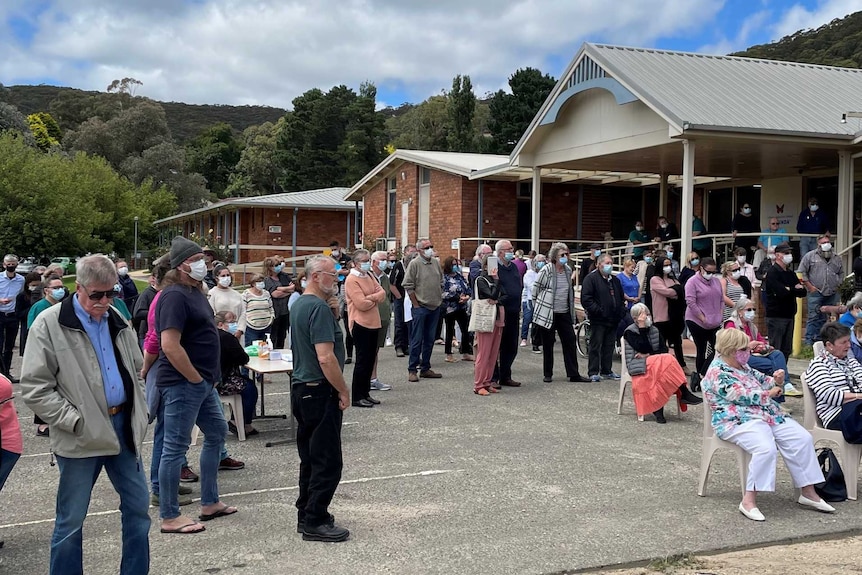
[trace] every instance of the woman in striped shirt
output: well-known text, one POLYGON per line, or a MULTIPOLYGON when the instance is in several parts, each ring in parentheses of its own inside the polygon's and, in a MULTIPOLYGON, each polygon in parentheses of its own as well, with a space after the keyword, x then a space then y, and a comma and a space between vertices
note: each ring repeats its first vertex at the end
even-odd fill
POLYGON ((824 343, 825 351, 811 361, 805 373, 805 382, 815 397, 817 414, 826 429, 841 430, 840 415, 843 405, 862 398, 862 366, 850 352, 850 328, 837 322, 829 322, 821 329, 820 336, 824 343))
POLYGON ((265 289, 265 280, 262 274, 254 274, 251 279, 250 287, 242 293, 242 298, 245 308, 245 346, 251 345, 255 341, 264 340, 267 332, 271 327, 275 316, 271 293, 265 289))

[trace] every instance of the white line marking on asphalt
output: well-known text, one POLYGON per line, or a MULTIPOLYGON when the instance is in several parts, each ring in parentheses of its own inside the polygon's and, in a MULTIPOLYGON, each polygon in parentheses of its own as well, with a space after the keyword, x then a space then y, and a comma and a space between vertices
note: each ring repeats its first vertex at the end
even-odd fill
MULTIPOLYGON (((340 481, 340 485, 367 483, 377 481, 384 481, 417 477, 426 477, 445 474, 461 472, 466 471, 463 469, 451 469, 447 470, 431 470, 393 475, 361 478, 340 481)), ((236 497, 297 490, 299 486, 288 486, 262 489, 220 494, 220 498, 227 497, 236 497)), ((50 519, 44 519, 0 525, 0 529, 12 528, 43 524, 52 523, 56 520, 52 518, 50 519)), ((119 509, 88 513, 87 517, 107 516, 120 513, 119 509)), ((200 501, 200 498, 193 498, 194 503, 200 501)))

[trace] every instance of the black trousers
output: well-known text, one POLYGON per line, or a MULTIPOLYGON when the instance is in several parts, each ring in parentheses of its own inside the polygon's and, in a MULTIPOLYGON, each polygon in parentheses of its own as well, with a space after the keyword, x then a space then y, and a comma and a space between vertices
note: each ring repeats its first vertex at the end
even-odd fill
POLYGON ((394 310, 394 337, 393 341, 395 350, 400 350, 405 353, 409 353, 410 340, 408 326, 404 320, 404 299, 394 298, 392 303, 394 310))
POLYGON ((461 331, 460 347, 459 352, 462 354, 473 354, 472 341, 472 333, 468 332, 469 318, 465 310, 459 309, 454 312, 445 316, 445 323, 446 327, 445 336, 445 353, 448 355, 452 354, 452 341, 455 336, 455 327, 456 321, 461 331))
MULTIPOLYGON (((438 314, 438 321, 435 333, 435 341, 442 339, 444 323, 444 314, 442 312, 438 314)), ((445 308, 441 308, 441 310, 445 308)))
POLYGON ((339 408, 337 392, 327 381, 294 384, 291 390, 292 412, 297 421, 296 444, 300 460, 299 493, 296 503, 299 521, 309 526, 318 526, 331 520, 328 509, 342 475, 343 466, 341 440, 342 412, 339 408))
POLYGON ((285 349, 287 330, 289 326, 289 314, 279 316, 275 317, 269 329, 274 348, 277 349, 285 349))
POLYGON ((682 330, 680 325, 670 321, 664 322, 656 322, 655 325, 661 335, 666 341, 668 345, 673 347, 675 357, 681 367, 686 367, 686 364, 682 348, 682 330))
POLYGON ((507 308, 505 311, 505 323, 502 332, 498 362, 495 367, 494 375, 492 379, 499 382, 507 381, 512 379, 511 370, 512 365, 518 352, 518 348, 520 332, 520 308, 507 308))
POLYGON ((13 313, 10 315, 0 314, 0 349, 2 349, 2 372, 7 376, 11 375, 11 364, 14 346, 18 333, 20 319, 13 313))
POLYGON ((353 358, 354 344, 354 339, 352 334, 348 327, 349 325, 349 319, 346 307, 342 313, 342 318, 344 326, 346 358, 353 358))
POLYGON ((352 379, 352 402, 367 398, 370 393, 370 381, 378 351, 378 336, 379 328, 368 328, 357 323, 353 323, 353 339, 355 347, 356 356, 352 379))
POLYGON ((703 376, 714 358, 715 350, 716 334, 719 328, 706 329, 687 319, 686 324, 694 340, 697 349, 696 362, 696 371, 703 376))
POLYGON ((767 331, 770 345, 782 352, 786 360, 788 359, 792 350, 792 346, 793 326, 794 320, 786 318, 766 318, 767 331))
POLYGON ((610 324, 596 323, 591 320, 590 325, 590 335, 588 365, 588 373, 590 376, 611 374, 612 370, 612 365, 614 346, 618 325, 614 324, 610 324))
POLYGON ((534 329, 539 331, 542 339, 543 359, 543 373, 545 377, 553 377, 554 355, 554 344, 555 332, 559 335, 567 378, 580 376, 576 353, 576 340, 570 313, 564 313, 554 313, 553 322, 551 328, 542 328, 534 325, 534 329))

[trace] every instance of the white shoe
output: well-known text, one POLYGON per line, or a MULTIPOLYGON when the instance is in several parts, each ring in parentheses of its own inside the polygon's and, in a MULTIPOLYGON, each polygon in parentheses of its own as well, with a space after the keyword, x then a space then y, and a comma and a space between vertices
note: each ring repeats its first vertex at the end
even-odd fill
POLYGON ((836 509, 823 500, 817 501, 812 500, 800 494, 798 501, 799 504, 816 510, 825 513, 834 513, 836 509))
POLYGON ((755 507, 750 510, 745 509, 742 503, 740 503, 738 508, 741 513, 746 517, 751 520, 760 522, 765 521, 765 516, 761 513, 757 507, 755 507))
POLYGON ((527 341, 526 339, 522 339, 520 343, 520 347, 526 347, 527 345, 527 341))
POLYGON ((385 342, 385 346, 392 346, 392 342, 391 338, 386 338, 385 342))
POLYGON ((391 386, 387 384, 381 382, 377 379, 372 379, 370 383, 370 388, 374 390, 385 391, 391 390, 391 386))
POLYGON ((783 391, 785 396, 790 397, 801 397, 803 396, 802 392, 795 388, 792 383, 785 383, 783 391))

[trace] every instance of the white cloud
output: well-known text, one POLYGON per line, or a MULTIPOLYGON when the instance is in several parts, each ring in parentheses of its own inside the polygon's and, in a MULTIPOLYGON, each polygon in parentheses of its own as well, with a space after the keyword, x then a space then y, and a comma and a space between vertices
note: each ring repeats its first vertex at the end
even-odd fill
POLYGON ((751 36, 764 26, 769 20, 771 13, 767 10, 763 10, 755 13, 747 17, 739 28, 735 36, 731 38, 724 36, 720 37, 715 43, 703 46, 696 51, 698 52, 719 55, 724 55, 744 50, 751 44, 750 40, 751 36))
MULTIPOLYGON (((611 3, 606 0, 401 0, 202 0, 196 3, 173 0, 126 0, 122 3, 99 0, 56 0, 38 16, 39 30, 27 49, 0 39, 0 81, 52 78, 69 86, 103 90, 113 79, 131 76, 145 83, 138 93, 158 99, 199 103, 266 104, 288 107, 293 98, 314 86, 324 89, 342 83, 355 87, 367 79, 390 92, 402 91, 415 102, 450 86, 454 74, 470 74, 477 94, 497 90, 518 67, 533 66, 548 71, 548 57, 569 59, 585 39, 633 45, 653 45, 659 38, 695 36, 708 26, 723 6, 724 0, 628 0, 611 3)), ((0 20, 0 38, 9 38, 4 26, 0 20)))
POLYGON ((780 19, 772 28, 774 32, 774 40, 778 40, 785 36, 790 35, 800 30, 817 28, 837 18, 842 18, 859 10, 860 6, 859 0, 820 0, 819 5, 811 10, 800 4, 796 4, 786 11, 780 19))

